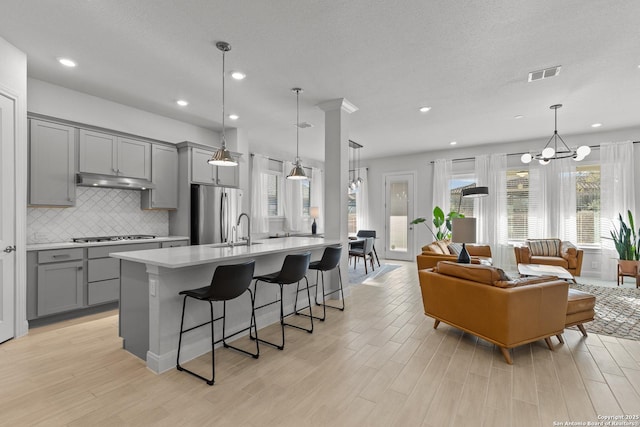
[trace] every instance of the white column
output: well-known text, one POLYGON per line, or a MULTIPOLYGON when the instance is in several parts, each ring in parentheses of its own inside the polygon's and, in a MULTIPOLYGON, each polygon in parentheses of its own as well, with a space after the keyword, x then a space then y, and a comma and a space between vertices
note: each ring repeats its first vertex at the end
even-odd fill
MULTIPOLYGON (((317 106, 325 112, 325 162, 324 217, 325 239, 339 239, 343 244, 343 254, 340 266, 342 273, 342 279, 345 295, 349 293, 348 284, 349 284, 347 271, 348 265, 348 217, 347 198, 349 146, 349 115, 359 109, 345 98, 341 98, 322 102, 317 106)), ((338 278, 337 271, 331 273, 329 284, 331 290, 338 289, 338 278)), ((338 297, 337 293, 332 297, 338 297)))

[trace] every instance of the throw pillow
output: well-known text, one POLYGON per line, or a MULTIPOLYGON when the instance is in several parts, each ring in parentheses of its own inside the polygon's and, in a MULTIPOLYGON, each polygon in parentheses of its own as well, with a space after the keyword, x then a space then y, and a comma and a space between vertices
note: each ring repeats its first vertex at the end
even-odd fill
POLYGON ((540 239, 538 240, 528 240, 527 243, 530 249, 532 256, 551 256, 560 257, 560 240, 556 239, 540 239))
POLYGON ((460 243, 455 243, 453 242, 448 245, 448 248, 451 254, 458 256, 459 256, 462 250, 462 244, 460 243))

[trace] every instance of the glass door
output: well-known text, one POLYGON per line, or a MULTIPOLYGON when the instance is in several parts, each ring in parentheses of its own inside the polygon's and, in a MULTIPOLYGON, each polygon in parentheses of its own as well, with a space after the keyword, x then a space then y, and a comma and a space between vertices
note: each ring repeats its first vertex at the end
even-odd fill
POLYGON ((413 200, 414 192, 414 173, 404 173, 402 174, 385 175, 385 203, 386 239, 385 258, 410 261, 414 259, 413 238, 413 234, 410 222, 414 216, 413 200))

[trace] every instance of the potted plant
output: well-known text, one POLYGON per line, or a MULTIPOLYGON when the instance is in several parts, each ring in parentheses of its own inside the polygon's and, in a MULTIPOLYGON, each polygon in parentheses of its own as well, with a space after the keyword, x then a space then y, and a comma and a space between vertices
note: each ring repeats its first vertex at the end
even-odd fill
POLYGON ((455 211, 451 211, 445 216, 444 212, 438 205, 433 210, 433 218, 432 222, 436 231, 427 225, 427 219, 422 217, 417 218, 410 222, 414 224, 424 223, 436 240, 441 240, 450 239, 452 227, 452 219, 457 218, 464 218, 464 215, 455 211))
POLYGON ((618 278, 622 275, 633 276, 637 276, 640 262, 640 241, 638 237, 640 234, 640 228, 636 234, 633 215, 629 209, 627 213, 629 223, 627 224, 619 213, 619 221, 620 225, 618 230, 612 230, 610 233, 619 256, 618 265, 618 278))

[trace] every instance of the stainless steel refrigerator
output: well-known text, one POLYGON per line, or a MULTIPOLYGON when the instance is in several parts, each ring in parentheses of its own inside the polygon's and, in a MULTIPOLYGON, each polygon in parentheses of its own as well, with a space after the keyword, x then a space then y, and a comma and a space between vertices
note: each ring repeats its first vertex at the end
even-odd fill
POLYGON ((191 184, 191 244, 194 245, 220 243, 224 243, 232 240, 232 227, 235 226, 239 213, 240 201, 239 203, 240 192, 236 189, 203 185, 191 184))

